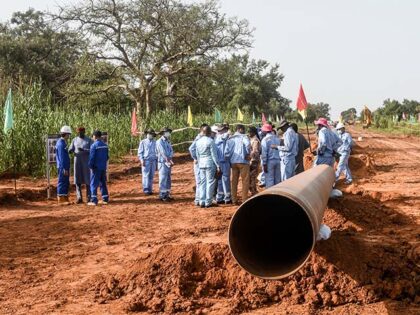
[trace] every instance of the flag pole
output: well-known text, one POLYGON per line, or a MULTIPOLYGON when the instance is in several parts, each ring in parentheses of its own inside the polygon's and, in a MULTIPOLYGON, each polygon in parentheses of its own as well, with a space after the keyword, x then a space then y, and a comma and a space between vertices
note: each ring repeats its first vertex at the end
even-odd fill
POLYGON ((17 200, 17 190, 16 173, 16 157, 14 145, 14 129, 12 129, 11 134, 12 147, 13 163, 13 168, 14 186, 15 197, 17 200))
POLYGON ((310 150, 312 150, 310 137, 308 124, 307 119, 308 118, 305 118, 304 122, 305 121, 307 133, 309 145, 310 150))

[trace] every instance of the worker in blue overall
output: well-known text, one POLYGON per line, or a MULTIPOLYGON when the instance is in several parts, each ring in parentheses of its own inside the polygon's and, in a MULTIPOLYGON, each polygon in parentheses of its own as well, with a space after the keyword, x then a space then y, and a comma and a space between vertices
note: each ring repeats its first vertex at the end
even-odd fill
POLYGON ((200 207, 207 208, 218 205, 212 203, 215 190, 215 187, 217 182, 216 177, 216 173, 220 173, 217 154, 217 149, 213 139, 212 140, 211 134, 217 130, 211 130, 210 126, 208 126, 203 128, 203 134, 201 138, 196 142, 196 151, 199 169, 200 169, 200 181, 199 185, 200 195, 200 207))
POLYGON ((171 169, 174 164, 173 159, 173 154, 174 154, 170 139, 172 131, 170 128, 166 127, 161 130, 160 134, 162 135, 156 144, 158 159, 159 183, 159 200, 166 202, 174 200, 171 196, 171 169))
POLYGON ((268 188, 272 186, 276 185, 281 182, 280 162, 280 158, 278 150, 276 149, 280 144, 280 140, 277 135, 272 134, 273 128, 271 124, 266 124, 262 126, 262 131, 265 135, 261 143, 261 156, 265 178, 265 187, 268 188))
POLYGON ((203 128, 204 128, 210 125, 204 123, 200 126, 200 131, 190 146, 189 149, 190 154, 194 161, 193 166, 194 175, 195 179, 195 198, 194 203, 196 206, 200 206, 200 189, 199 191, 200 176, 198 163, 196 151, 196 142, 202 137, 203 133, 203 128))
POLYGON ((142 170, 142 180, 143 192, 147 195, 153 195, 153 180, 157 167, 156 139, 155 141, 156 134, 154 130, 150 128, 145 131, 146 138, 141 141, 139 145, 138 152, 138 157, 141 164, 142 170))
POLYGON ((329 128, 328 122, 326 118, 320 118, 314 123, 317 125, 318 137, 318 145, 316 150, 312 152, 316 157, 314 164, 314 166, 325 164, 334 167, 335 160, 334 155, 342 143, 340 138, 329 128))
POLYGON ((108 147, 102 140, 102 135, 101 131, 97 130, 93 134, 94 143, 92 145, 90 151, 89 160, 88 164, 91 171, 90 185, 91 193, 91 201, 87 204, 91 206, 96 206, 98 203, 97 190, 99 185, 101 191, 102 199, 102 203, 106 205, 109 201, 109 196, 107 186, 107 166, 109 158, 109 151, 108 147))
POLYGON ((340 155, 338 164, 336 172, 336 182, 340 178, 340 174, 344 172, 345 178, 345 184, 350 185, 352 182, 352 175, 349 166, 349 159, 352 147, 353 141, 351 135, 345 131, 345 126, 341 123, 337 123, 336 129, 341 140, 342 144, 337 151, 340 155))
POLYGON ((225 155, 227 147, 227 142, 229 138, 229 126, 226 124, 222 124, 218 129, 218 133, 215 139, 215 143, 217 148, 218 163, 221 170, 222 175, 217 184, 217 194, 216 198, 217 204, 232 204, 231 195, 231 187, 230 178, 231 168, 230 161, 225 155))
POLYGON ((283 132, 283 138, 281 142, 281 145, 277 147, 279 151, 280 159, 280 165, 281 181, 284 181, 294 176, 295 174, 296 161, 296 157, 298 152, 298 136, 294 130, 289 124, 286 120, 282 120, 279 125, 279 129, 283 132))
POLYGON ((72 132, 70 126, 63 126, 60 131, 61 138, 57 141, 55 149, 56 151, 56 162, 58 174, 57 195, 57 199, 59 204, 69 204, 69 197, 70 175, 70 159, 68 150, 67 146, 67 142, 72 132))

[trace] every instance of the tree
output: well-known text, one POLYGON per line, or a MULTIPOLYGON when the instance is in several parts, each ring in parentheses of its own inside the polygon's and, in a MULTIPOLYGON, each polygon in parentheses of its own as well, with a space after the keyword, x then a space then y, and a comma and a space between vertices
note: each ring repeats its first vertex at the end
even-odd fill
POLYGON ((188 66, 193 63, 200 64, 200 60, 213 57, 228 49, 238 49, 250 46, 250 32, 247 21, 234 18, 228 18, 219 12, 216 1, 187 4, 177 0, 89 0, 80 5, 75 5, 61 8, 58 19, 71 26, 77 24, 79 33, 89 40, 89 52, 95 59, 110 62, 114 67, 112 73, 118 81, 104 89, 119 88, 129 95, 136 104, 139 114, 149 118, 154 107, 152 103, 152 93, 162 80, 166 79, 167 88, 166 93, 168 97, 173 98, 175 83, 175 78, 178 74, 196 70, 188 66))
POLYGON ((18 12, 14 13, 10 21, 4 24, 0 24, 0 72, 2 76, 16 83, 21 82, 27 82, 33 80, 40 80, 52 93, 55 100, 59 100, 63 97, 60 88, 72 77, 74 66, 84 48, 84 43, 80 41, 75 33, 65 28, 57 30, 48 22, 46 21, 44 13, 30 9, 25 12, 18 12))
POLYGON ((314 121, 321 117, 323 117, 327 119, 330 119, 330 105, 326 103, 320 102, 316 104, 308 104, 307 113, 307 121, 310 122, 314 121))
POLYGON ((354 121, 357 115, 357 110, 354 108, 350 108, 346 110, 342 112, 341 111, 341 116, 343 120, 343 121, 347 122, 348 121, 354 121))

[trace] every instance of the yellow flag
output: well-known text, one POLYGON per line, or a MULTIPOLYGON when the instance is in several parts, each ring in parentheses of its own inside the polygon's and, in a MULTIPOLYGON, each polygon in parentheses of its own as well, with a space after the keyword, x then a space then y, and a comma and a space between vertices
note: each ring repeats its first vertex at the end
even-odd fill
POLYGON ((193 118, 190 106, 188 106, 188 111, 187 122, 189 127, 192 127, 193 125, 193 118))
POLYGON ((238 107, 237 117, 237 121, 242 122, 243 122, 244 118, 243 114, 239 108, 238 107))

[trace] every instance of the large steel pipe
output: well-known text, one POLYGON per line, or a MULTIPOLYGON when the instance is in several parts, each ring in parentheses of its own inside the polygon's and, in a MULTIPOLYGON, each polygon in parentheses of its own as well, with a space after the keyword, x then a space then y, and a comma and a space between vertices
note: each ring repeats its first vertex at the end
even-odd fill
POLYGON ((320 165, 291 178, 258 194, 244 202, 237 210, 231 220, 229 230, 229 246, 234 257, 240 266, 253 275, 266 279, 281 279, 294 273, 305 263, 314 247, 322 221, 324 212, 335 180, 334 170, 330 167, 325 165, 320 165))

